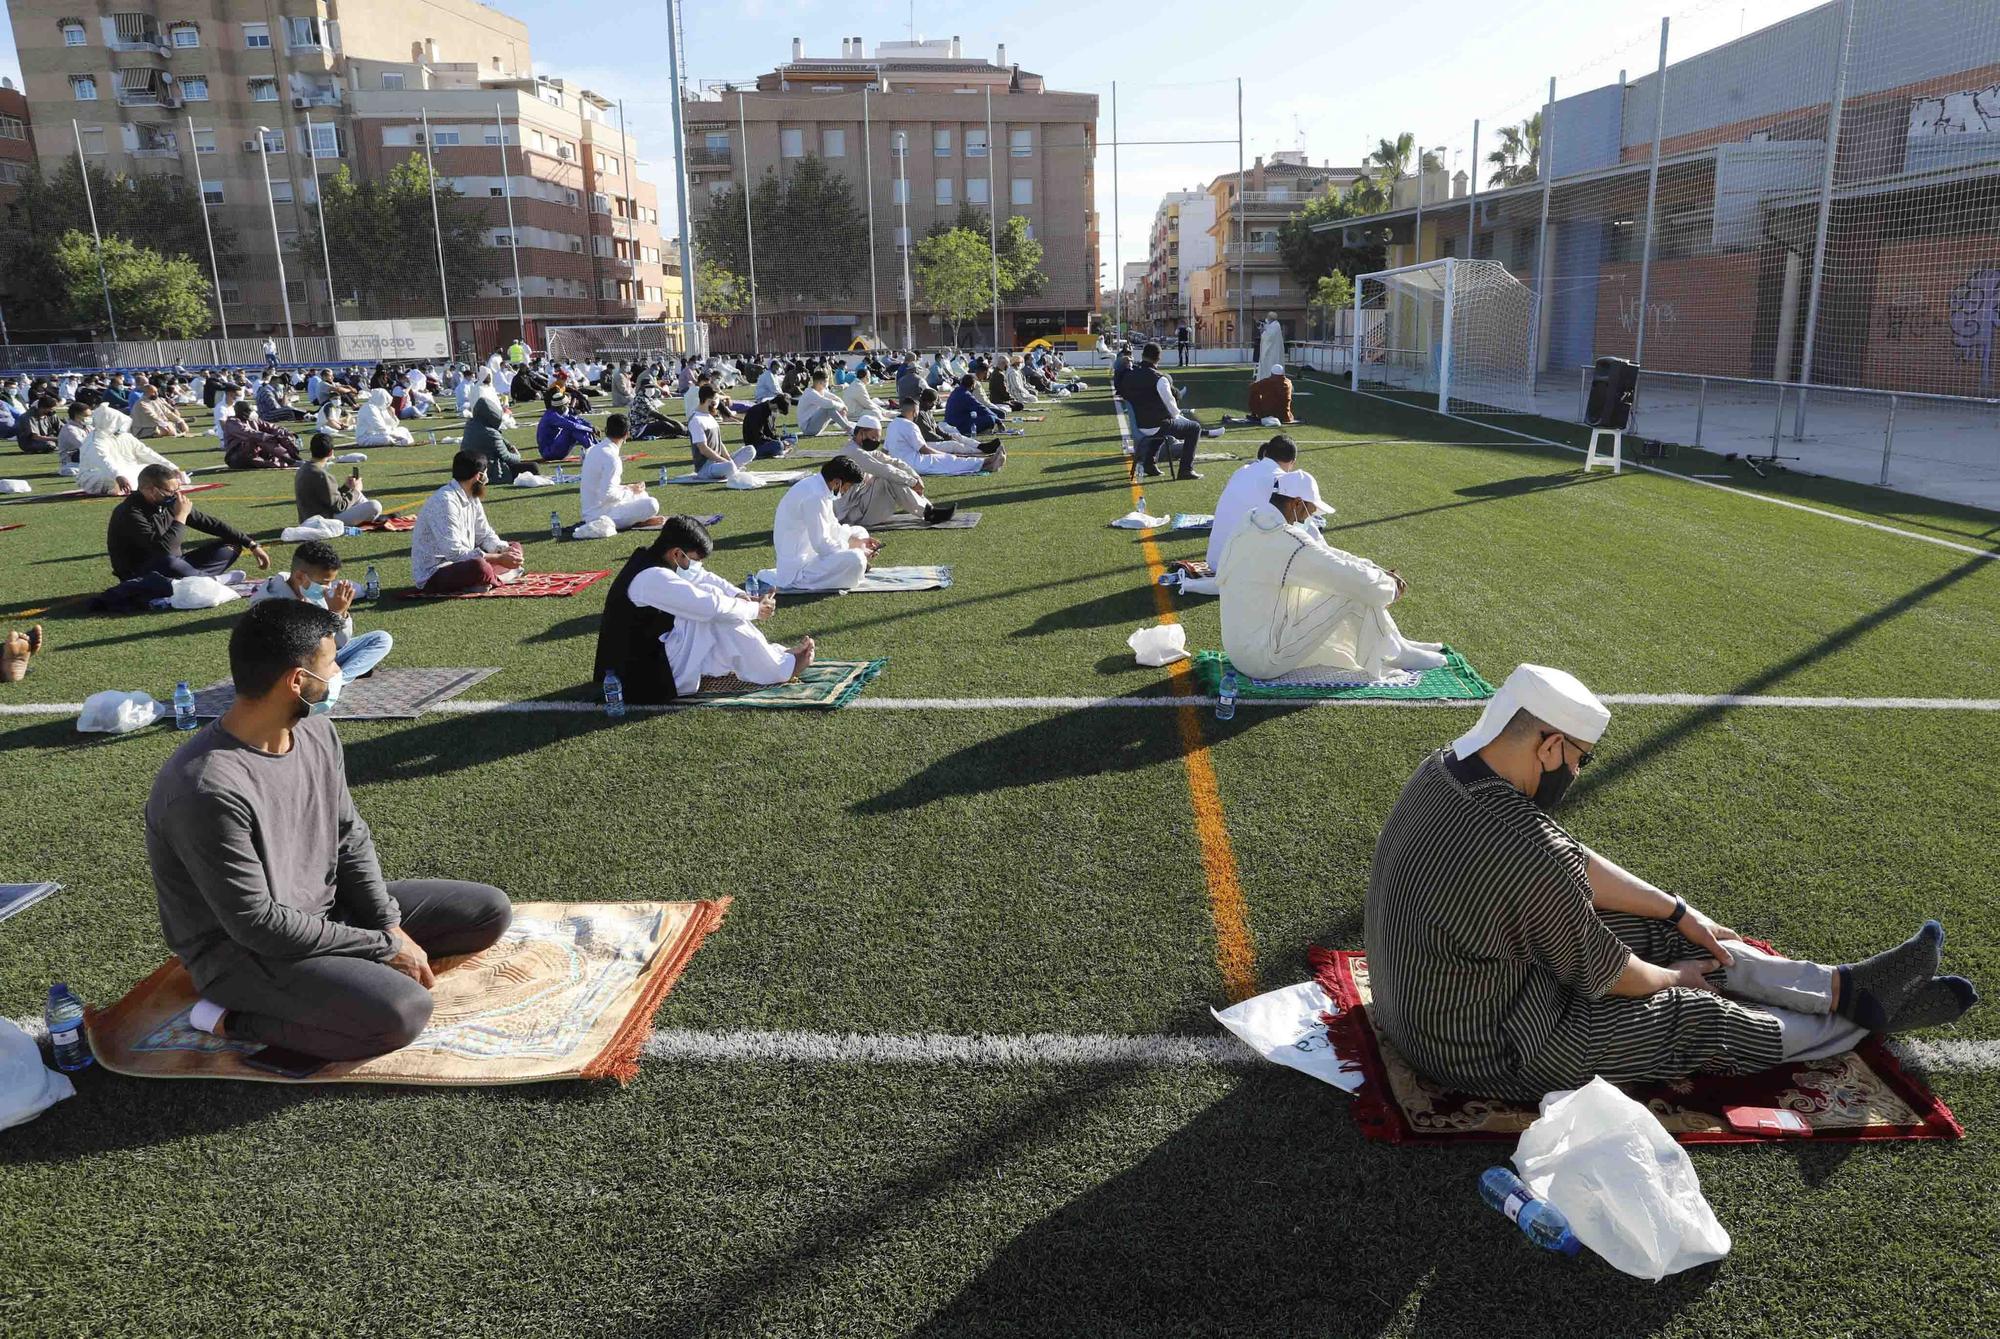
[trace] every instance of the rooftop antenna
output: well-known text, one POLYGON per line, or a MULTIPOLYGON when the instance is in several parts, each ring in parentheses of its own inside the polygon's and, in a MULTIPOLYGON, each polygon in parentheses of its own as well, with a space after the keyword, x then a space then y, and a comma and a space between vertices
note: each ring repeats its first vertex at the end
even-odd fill
POLYGON ((909 41, 914 44, 916 40, 914 21, 914 0, 911 0, 909 8, 909 41))

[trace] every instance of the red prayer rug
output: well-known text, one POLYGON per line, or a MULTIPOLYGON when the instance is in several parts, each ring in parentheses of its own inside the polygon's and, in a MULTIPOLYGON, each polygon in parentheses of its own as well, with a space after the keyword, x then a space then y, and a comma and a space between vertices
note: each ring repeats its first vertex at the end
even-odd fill
POLYGON ((527 573, 517 582, 493 586, 485 589, 445 594, 435 594, 412 588, 401 592, 406 599, 462 599, 508 597, 534 598, 571 596, 610 575, 609 569, 589 572, 569 573, 527 573))
MULTIPOLYGON (((6 505, 17 505, 22 502, 41 502, 82 498, 101 499, 117 499, 127 495, 89 493, 80 489, 73 489, 53 494, 24 496, 6 505)), ((225 487, 222 481, 189 485, 180 490, 184 495, 225 487)))
MULTIPOLYGON (((1871 1035, 1856 1049, 1838 1056, 1740 1076, 1698 1074, 1665 1083, 1620 1085, 1624 1091, 1647 1107, 1681 1144, 1762 1142, 1783 1139, 1845 1141, 1962 1139, 1963 1127, 1920 1077, 1905 1070, 1878 1035, 1871 1035)), ((1418 1144, 1514 1140, 1539 1116, 1537 1105, 1454 1092, 1422 1078, 1374 1027, 1366 955, 1352 951, 1328 951, 1315 946, 1308 951, 1316 978, 1339 1012, 1325 1016, 1329 1040, 1342 1060, 1360 1067, 1367 1080, 1353 1098, 1353 1117, 1365 1137, 1385 1143, 1418 1144)))
POLYGON ((356 527, 364 532, 405 532, 415 529, 416 518, 408 516, 385 516, 356 527))
POLYGON ((16 529, 23 528, 24 523, 14 523, 10 524, 0 525, 0 532, 10 531, 16 529))

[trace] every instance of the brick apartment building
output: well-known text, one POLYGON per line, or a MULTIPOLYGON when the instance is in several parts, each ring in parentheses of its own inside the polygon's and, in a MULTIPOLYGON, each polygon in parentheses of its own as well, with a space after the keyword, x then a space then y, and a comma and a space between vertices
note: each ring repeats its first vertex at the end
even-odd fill
POLYGON ((1275 312, 1289 339, 1303 332, 1310 293, 1285 267, 1278 251, 1278 228, 1319 194, 1347 188, 1364 174, 1359 167, 1312 166, 1301 151, 1278 151, 1268 161, 1260 155, 1243 174, 1241 227, 1238 222, 1238 173, 1217 175, 1207 189, 1211 209, 1209 263, 1204 267, 1184 266, 1196 340, 1204 344, 1239 344, 1253 335, 1268 313, 1275 312), (1238 333, 1239 308, 1249 323, 1249 332, 1238 333), (1239 285, 1246 289, 1239 304, 1239 285))

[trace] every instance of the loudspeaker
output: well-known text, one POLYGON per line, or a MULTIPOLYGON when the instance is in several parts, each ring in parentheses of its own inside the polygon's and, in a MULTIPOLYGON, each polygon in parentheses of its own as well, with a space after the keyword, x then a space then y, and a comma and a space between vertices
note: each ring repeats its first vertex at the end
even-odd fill
POLYGON ((1632 361, 1613 357, 1600 357, 1596 361, 1584 419, 1588 426, 1624 431, 1629 424, 1639 366, 1632 361))

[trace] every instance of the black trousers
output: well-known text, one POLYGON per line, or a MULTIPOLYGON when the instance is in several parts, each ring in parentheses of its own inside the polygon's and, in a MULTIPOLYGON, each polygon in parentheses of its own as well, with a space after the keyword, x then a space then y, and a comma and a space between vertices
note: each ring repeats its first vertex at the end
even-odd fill
MULTIPOLYGON (((358 1060, 398 1050, 412 1042, 431 1018, 432 996, 421 984, 386 964, 356 957, 326 956, 291 961, 268 959, 239 949, 203 989, 203 996, 228 1011, 226 1028, 229 1038, 285 1047, 328 1060, 358 1060)), ((477 952, 496 943, 511 922, 511 905, 505 893, 491 885, 453 880, 413 880, 388 883, 388 892, 400 907, 402 930, 434 959, 477 952)))
POLYGON ((1185 342, 1181 342, 1177 344, 1178 365, 1184 367, 1188 365, 1192 344, 1185 342))
POLYGON ((1179 446, 1179 471, 1184 474, 1192 470, 1197 445, 1202 433, 1201 424, 1183 414, 1155 430, 1148 430, 1136 449, 1137 468, 1142 471, 1154 468, 1158 460, 1170 450, 1169 443, 1177 442, 1179 446))
POLYGON ((228 540, 214 540, 186 549, 179 556, 161 556, 145 571, 121 582, 92 601, 92 609, 111 612, 132 612, 142 610, 153 600, 171 597, 174 580, 198 575, 217 576, 231 568, 241 555, 241 548, 228 540))

